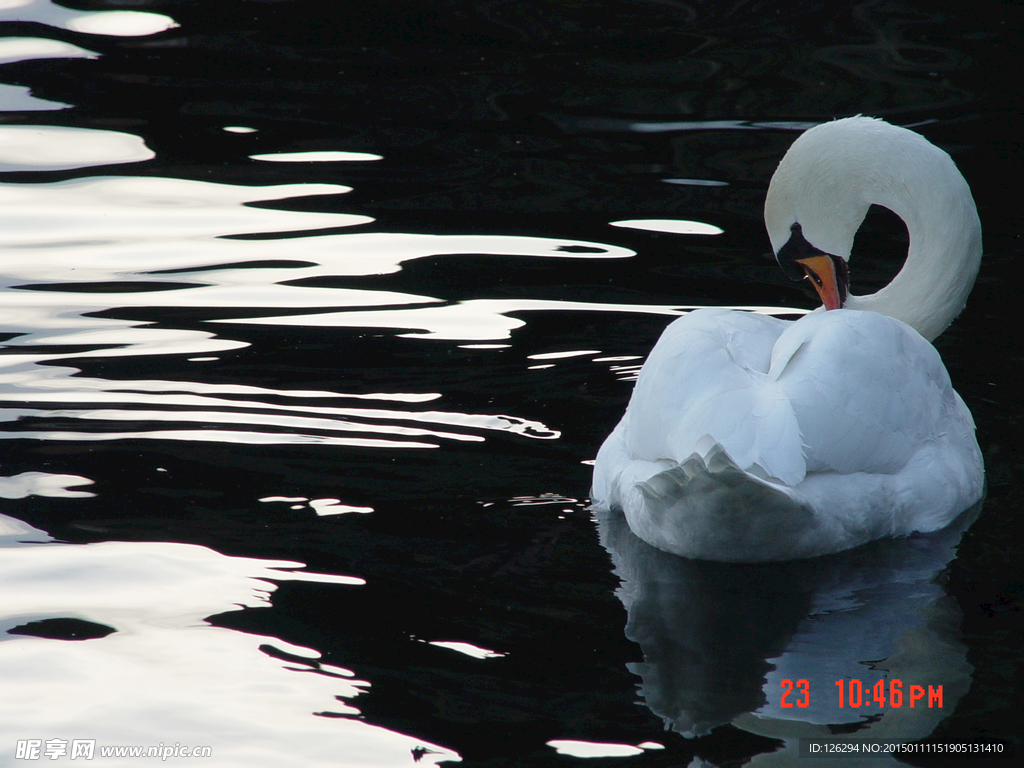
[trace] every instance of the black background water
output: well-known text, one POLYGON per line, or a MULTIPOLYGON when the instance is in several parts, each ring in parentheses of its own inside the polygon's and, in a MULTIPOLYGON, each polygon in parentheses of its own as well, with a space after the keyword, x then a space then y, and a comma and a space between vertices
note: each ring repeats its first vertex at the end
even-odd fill
MULTIPOLYGON (((76 3, 78 10, 122 9, 166 14, 179 26, 153 35, 130 37, 85 34, 35 21, 0 20, 2 36, 61 39, 100 56, 19 61, 0 66, 0 79, 67 109, 2 113, 2 123, 112 130, 142 136, 154 159, 100 169, 7 172, 4 184, 41 184, 100 175, 183 179, 241 186, 314 183, 352 186, 350 194, 301 197, 260 207, 373 217, 343 232, 539 238, 560 242, 566 258, 459 250, 409 260, 398 271, 319 273, 299 286, 339 291, 336 303, 309 306, 310 314, 346 307, 346 291, 389 291, 484 309, 522 324, 507 333, 426 337, 399 303, 381 305, 396 318, 380 325, 250 324, 243 320, 304 313, 303 308, 231 308, 139 299, 159 279, 186 295, 203 273, 126 267, 120 279, 85 283, 17 278, 5 292, 109 293, 109 304, 84 315, 166 330, 211 334, 240 344, 193 363, 194 352, 100 354, 104 345, 6 342, 8 355, 76 353, 71 377, 109 382, 197 382, 215 387, 261 387, 260 411, 319 400, 281 392, 440 393, 435 401, 387 403, 388 414, 335 415, 398 428, 446 425, 473 440, 421 438, 439 448, 208 438, 158 435, 156 430, 203 429, 164 402, 157 420, 129 397, 120 404, 129 416, 87 418, 88 396, 44 403, 4 396, 10 408, 37 409, 5 427, 2 473, 43 472, 89 478, 91 498, 28 497, 4 502, 3 511, 65 542, 184 542, 227 555, 305 563, 311 571, 360 577, 363 587, 284 581, 267 607, 221 612, 209 622, 312 649, 371 684, 353 703, 365 721, 453 750, 468 764, 520 765, 565 762, 545 743, 556 738, 666 746, 626 760, 631 765, 687 765, 693 755, 730 766, 779 744, 724 723, 696 740, 662 732, 662 720, 636 701, 638 679, 626 666, 644 655, 625 635, 618 581, 586 505, 592 456, 626 404, 631 371, 669 319, 664 313, 621 311, 622 305, 663 310, 694 305, 812 307, 811 296, 786 280, 771 260, 759 213, 770 173, 801 128, 833 117, 863 113, 913 127, 951 153, 973 188, 985 231, 985 261, 966 312, 937 342, 955 385, 975 415, 988 472, 988 499, 939 582, 957 608, 972 685, 932 738, 1020 737, 1020 509, 1022 332, 1017 319, 1021 95, 1017 74, 1023 12, 1010 3, 810 3, 544 2, 214 2, 76 3), (608 227, 610 221, 645 218, 694 220, 723 228, 720 236, 677 235, 608 227), (359 163, 260 163, 251 154, 318 150, 374 153, 383 160, 359 163), (259 501, 277 497, 337 500, 373 513, 319 516, 308 505, 259 501), (458 640, 507 655, 477 660, 422 641, 458 640), (509 417, 495 426, 426 414, 509 417), (530 356, 586 350, 592 354, 544 359, 530 356), (635 256, 608 259, 609 249, 630 249, 635 256)), ((859 237, 853 278, 862 288, 888 279, 903 242, 901 229, 879 217, 859 237)), ((264 242, 251 270, 307 263, 280 237, 273 257, 264 242)), ((302 226, 295 239, 343 231, 302 226)), ((339 395, 330 407, 360 405, 339 395)))

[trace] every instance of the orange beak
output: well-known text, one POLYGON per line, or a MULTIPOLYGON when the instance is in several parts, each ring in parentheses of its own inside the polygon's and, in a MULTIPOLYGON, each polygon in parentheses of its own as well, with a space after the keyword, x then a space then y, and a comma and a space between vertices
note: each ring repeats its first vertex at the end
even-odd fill
POLYGON ((835 267, 832 258, 826 255, 818 255, 795 260, 803 269, 807 277, 812 283, 827 310, 839 309, 843 305, 835 267))

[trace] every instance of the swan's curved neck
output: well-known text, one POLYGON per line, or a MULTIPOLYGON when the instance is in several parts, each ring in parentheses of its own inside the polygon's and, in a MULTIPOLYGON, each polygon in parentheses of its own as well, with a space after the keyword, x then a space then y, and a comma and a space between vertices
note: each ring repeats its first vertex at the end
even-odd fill
POLYGON ((854 117, 823 124, 804 132, 790 148, 772 179, 765 205, 765 220, 775 253, 785 244, 793 224, 798 222, 807 241, 822 252, 849 259, 855 234, 872 204, 890 209, 906 222, 910 240, 906 263, 891 283, 875 294, 848 297, 846 308, 874 311, 904 321, 930 341, 940 334, 964 307, 978 271, 982 251, 980 222, 968 185, 949 156, 916 133, 872 118, 854 117))
POLYGON ((863 296, 850 295, 846 303, 847 308, 875 311, 906 322, 929 340, 937 338, 964 308, 979 269, 982 252, 981 227, 976 208, 967 184, 949 157, 930 145, 926 145, 937 152, 939 162, 919 162, 920 158, 907 157, 895 184, 876 187, 872 203, 885 206, 901 217, 906 224, 909 236, 909 246, 905 264, 893 280, 878 292, 863 296))

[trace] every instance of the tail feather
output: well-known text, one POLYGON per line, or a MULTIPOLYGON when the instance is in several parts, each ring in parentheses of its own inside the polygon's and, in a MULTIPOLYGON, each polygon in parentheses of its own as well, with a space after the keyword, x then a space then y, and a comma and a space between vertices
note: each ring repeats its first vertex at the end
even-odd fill
POLYGON ((723 448, 717 445, 703 456, 695 454, 682 463, 665 470, 636 485, 637 494, 632 495, 633 504, 626 504, 625 512, 631 528, 642 538, 661 549, 688 557, 724 561, 751 561, 800 557, 803 544, 816 526, 813 513, 779 488, 740 469, 723 448))

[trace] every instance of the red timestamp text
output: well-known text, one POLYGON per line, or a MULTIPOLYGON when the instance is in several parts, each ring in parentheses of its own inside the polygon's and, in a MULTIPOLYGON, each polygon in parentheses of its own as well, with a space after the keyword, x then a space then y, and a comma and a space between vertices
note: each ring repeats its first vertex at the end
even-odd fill
MULTIPOLYGON (((943 708, 943 688, 941 684, 936 686, 909 685, 905 688, 902 679, 881 679, 872 684, 865 685, 860 679, 852 678, 834 681, 838 691, 840 707, 858 708, 864 706, 899 708, 906 706, 910 708, 920 707, 943 708)), ((780 708, 807 708, 810 703, 810 685, 808 679, 782 679, 780 684, 783 691, 780 700, 780 708)))

